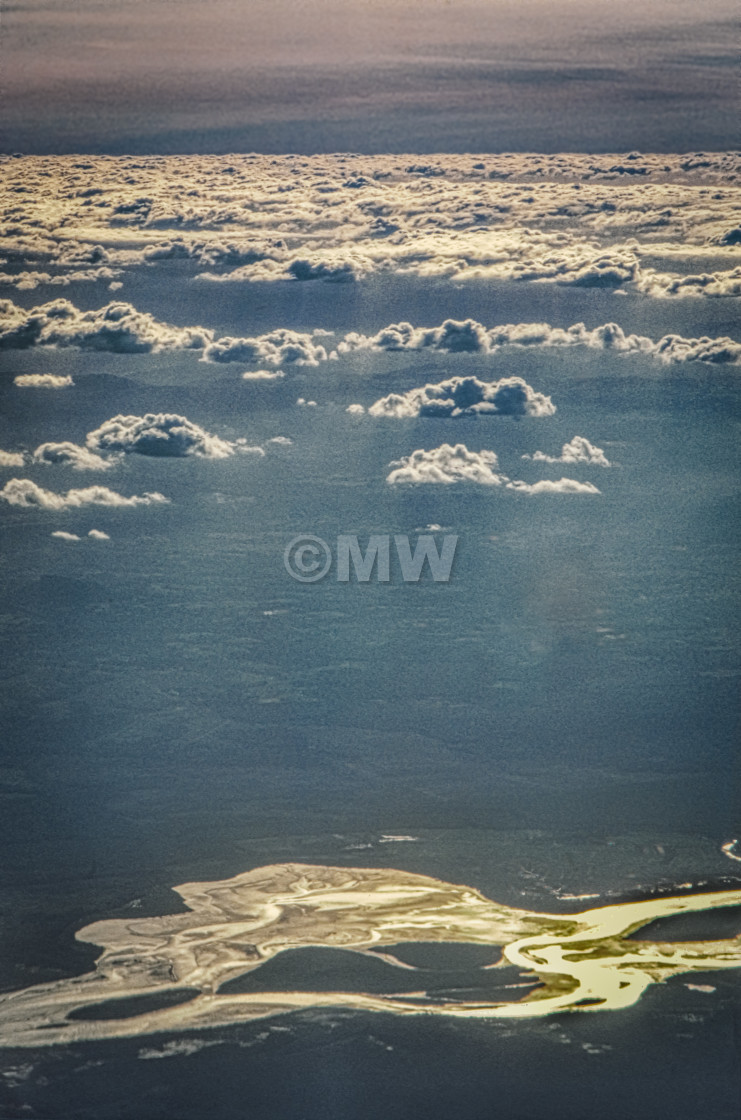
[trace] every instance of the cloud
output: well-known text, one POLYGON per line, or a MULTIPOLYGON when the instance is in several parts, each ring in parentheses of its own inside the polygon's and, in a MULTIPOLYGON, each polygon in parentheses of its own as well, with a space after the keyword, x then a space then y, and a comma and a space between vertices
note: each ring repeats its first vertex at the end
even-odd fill
POLYGON ((451 445, 446 443, 432 450, 418 449, 410 455, 389 464, 392 469, 386 480, 390 485, 409 484, 436 484, 451 485, 456 483, 467 482, 493 487, 503 487, 509 490, 532 495, 549 493, 554 494, 600 494, 599 490, 590 483, 564 478, 558 481, 544 480, 531 484, 520 481, 513 481, 500 471, 496 453, 487 449, 473 453, 462 443, 451 445))
POLYGON ((212 333, 198 327, 177 328, 160 322, 148 313, 139 311, 129 303, 113 302, 97 310, 81 311, 66 299, 59 299, 27 311, 6 300, 0 301, 0 345, 4 348, 27 349, 36 346, 75 347, 80 349, 121 353, 146 353, 167 350, 203 349, 212 339, 212 333))
POLYGON ((43 489, 31 480, 14 478, 9 480, 0 492, 0 499, 15 507, 40 509, 58 511, 89 506, 104 506, 116 508, 126 508, 138 506, 166 503, 168 499, 158 492, 145 493, 141 496, 126 497, 103 486, 94 486, 83 489, 72 489, 63 494, 43 489))
POLYGON ((611 465, 605 455, 603 450, 591 444, 585 437, 576 436, 569 442, 564 444, 559 456, 550 456, 541 451, 537 451, 531 455, 525 454, 521 458, 550 463, 562 463, 575 464, 582 463, 607 467, 611 465))
POLYGON ((193 455, 213 459, 224 459, 235 453, 233 444, 209 433, 183 416, 175 414, 156 414, 150 413, 143 416, 117 415, 86 436, 87 447, 92 450, 131 453, 161 457, 184 457, 193 455))
MULTIPOLYGON (((265 457, 266 453, 262 447, 258 446, 248 445, 246 438, 239 438, 231 445, 236 452, 243 454, 254 455, 260 457, 265 457)), ((211 456, 214 457, 224 457, 222 456, 211 456)))
POLYGON ((475 377, 455 377, 438 384, 430 384, 411 390, 404 394, 392 394, 377 401, 369 408, 369 415, 376 417, 410 418, 419 417, 437 417, 441 418, 483 415, 546 417, 554 414, 556 410, 550 398, 536 391, 520 377, 504 378, 494 382, 484 382, 475 377))
POLYGON ((363 405, 357 403, 351 404, 345 410, 348 414, 358 416, 365 414, 365 409, 363 405))
POLYGON ((627 333, 616 323, 610 322, 589 330, 581 321, 565 329, 540 322, 509 323, 487 328, 474 320, 456 321, 447 319, 441 326, 433 328, 418 328, 407 322, 392 324, 371 337, 353 332, 346 335, 337 346, 337 354, 349 354, 355 351, 382 351, 437 350, 448 352, 493 354, 510 347, 521 349, 562 349, 575 347, 632 355, 643 355, 670 364, 699 361, 711 364, 741 364, 741 344, 727 337, 711 338, 687 338, 674 334, 664 336, 657 341, 645 336, 627 333))
POLYGON ((0 449, 0 467, 22 467, 25 462, 24 454, 17 452, 8 452, 0 449))
POLYGON ((268 444, 274 444, 282 446, 290 446, 294 443, 289 437, 281 436, 276 436, 267 440, 268 444))
POLYGON ((420 449, 396 462, 389 464, 392 469, 386 480, 390 485, 407 484, 452 484, 462 482, 469 482, 490 486, 501 486, 507 478, 498 471, 498 459, 493 451, 472 452, 462 443, 451 445, 446 443, 433 450, 420 449))
POLYGON ((558 481, 546 480, 541 480, 533 484, 529 484, 522 481, 508 481, 507 489, 531 495, 550 493, 567 494, 600 494, 599 488, 588 482, 582 482, 567 478, 562 478, 558 481))
POLYGON ((296 402, 297 405, 301 407, 317 407, 317 401, 309 399, 309 401, 303 397, 299 397, 296 402))
POLYGON ((311 334, 303 333, 281 328, 264 335, 250 338, 233 338, 227 336, 208 343, 204 348, 203 361, 216 363, 243 362, 265 363, 276 366, 287 364, 314 366, 327 359, 327 352, 323 345, 315 343, 311 334))
MULTIPOLYGON (((319 328, 310 333, 280 328, 252 338, 214 337, 214 331, 198 326, 172 327, 126 303, 111 303, 96 311, 81 312, 65 299, 27 310, 0 299, 0 347, 25 349, 37 346, 76 347, 82 349, 120 353, 147 353, 171 349, 198 352, 204 362, 219 363, 241 362, 274 367, 288 365, 317 367, 323 361, 362 350, 381 351, 435 350, 445 353, 471 353, 494 354, 505 348, 555 348, 580 347, 649 356, 665 363, 699 361, 715 364, 741 364, 741 344, 728 337, 685 338, 672 334, 655 341, 648 337, 627 333, 613 321, 590 330, 581 321, 565 329, 545 323, 510 323, 487 328, 473 319, 459 321, 447 319, 439 327, 419 328, 405 321, 389 325, 371 337, 349 331, 329 354, 322 340, 333 334, 319 328)), ((54 387, 52 380, 24 382, 54 387)), ((46 378, 54 375, 21 375, 46 378)))
POLYGON ((105 470, 114 465, 114 460, 103 458, 87 448, 75 444, 71 442, 47 442, 37 447, 33 454, 33 461, 37 463, 69 465, 77 470, 105 470))
POLYGON ((656 298, 668 298, 709 297, 713 298, 734 297, 741 295, 741 267, 730 270, 697 274, 675 275, 648 270, 637 277, 636 288, 642 292, 656 298))
POLYGON ((280 380, 285 377, 284 372, 279 370, 272 371, 260 370, 255 370, 242 373, 242 379, 248 381, 260 382, 280 380))
POLYGON ((51 533, 50 535, 54 538, 72 542, 79 542, 81 538, 75 534, 60 530, 51 533))
POLYGON ((100 530, 93 529, 88 532, 87 536, 95 540, 104 541, 110 540, 110 536, 106 533, 100 530))
MULTIPOLYGON (((74 161, 23 157, 0 185, 0 256, 8 262, 7 282, 28 289, 43 284, 105 280, 134 269, 158 269, 175 260, 185 277, 214 283, 348 281, 383 275, 447 277, 456 282, 509 281, 610 288, 627 287, 644 299, 669 294, 722 295, 734 277, 715 272, 714 254, 736 266, 741 216, 737 192, 739 156, 729 153, 678 155, 634 153, 621 157, 568 154, 440 155, 429 168, 395 155, 229 156, 159 158, 143 161, 125 157, 88 158, 87 176, 97 187, 84 187, 74 161), (675 257, 710 256, 710 282, 686 282, 684 270, 658 274, 643 268, 644 258, 667 257, 666 246, 675 257)), ((171 344, 156 333, 155 346, 171 344)), ((135 329, 138 342, 153 341, 135 329)))
POLYGON ((64 376, 60 375, 46 374, 27 374, 25 375, 17 375, 14 379, 14 384, 19 387, 60 389, 72 386, 74 383, 72 377, 68 375, 64 376))

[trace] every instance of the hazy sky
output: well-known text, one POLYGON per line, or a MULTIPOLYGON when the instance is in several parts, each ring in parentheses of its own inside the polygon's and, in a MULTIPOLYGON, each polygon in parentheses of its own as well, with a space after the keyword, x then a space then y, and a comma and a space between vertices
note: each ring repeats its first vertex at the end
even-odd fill
POLYGON ((660 150, 736 146, 736 0, 522 0, 183 0, 10 0, 2 14, 3 69, 7 125, 2 147, 24 151, 203 151, 254 148, 260 150, 451 150, 656 148, 660 150))

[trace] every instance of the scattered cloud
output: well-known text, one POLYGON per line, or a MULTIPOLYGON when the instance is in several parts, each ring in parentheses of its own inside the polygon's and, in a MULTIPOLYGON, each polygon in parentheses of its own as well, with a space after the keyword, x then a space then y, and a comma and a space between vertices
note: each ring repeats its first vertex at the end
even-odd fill
POLYGON ((404 351, 429 349, 452 352, 493 354, 508 347, 524 349, 558 349, 575 347, 652 357, 666 364, 699 361, 715 364, 741 363, 741 343, 726 337, 712 339, 708 337, 688 338, 674 334, 664 336, 657 341, 645 336, 626 333, 616 322, 607 323, 590 330, 581 321, 567 328, 554 327, 547 323, 529 322, 501 325, 489 328, 471 319, 461 322, 447 320, 437 328, 418 328, 407 322, 393 323, 372 337, 352 332, 346 335, 337 346, 338 354, 348 354, 358 350, 404 351))
POLYGON ((492 451, 471 452, 463 443, 452 445, 446 443, 433 450, 416 450, 410 455, 390 464, 391 470, 386 480, 390 485, 407 484, 452 484, 462 482, 470 482, 490 486, 501 486, 507 478, 498 471, 498 456, 492 451))
POLYGON ((390 485, 411 484, 439 484, 448 485, 465 482, 492 487, 502 487, 509 490, 532 495, 549 493, 556 494, 600 494, 599 490, 590 483, 564 478, 558 481, 544 480, 531 484, 520 481, 512 481, 500 469, 496 453, 490 450, 471 451, 462 443, 451 445, 446 443, 432 450, 417 449, 410 455, 389 464, 391 470, 386 480, 390 485))
POLYGON ((314 400, 308 400, 303 397, 299 397, 296 402, 297 405, 301 407, 317 407, 317 402, 314 400))
POLYGON ((50 535, 54 538, 70 542, 79 542, 81 538, 75 534, 60 530, 56 531, 53 531, 50 535))
POLYGON ((25 459, 23 454, 19 452, 8 452, 0 449, 0 467, 12 468, 17 467, 21 467, 25 464, 25 459))
POLYGON ((504 378, 494 382, 484 382, 475 377, 455 377, 437 384, 429 384, 402 394, 391 394, 375 402, 368 410, 371 416, 401 418, 428 417, 450 418, 483 415, 546 417, 554 414, 556 409, 549 397, 532 389, 521 377, 504 378))
MULTIPOLYGON (((686 338, 672 333, 656 341, 648 337, 627 333, 613 321, 590 330, 581 321, 565 329, 538 322, 509 323, 487 328, 474 320, 446 320, 438 327, 416 327, 405 321, 389 325, 372 337, 349 331, 329 353, 325 344, 333 333, 318 328, 309 333, 280 328, 263 335, 244 338, 214 337, 214 331, 198 326, 178 328, 164 323, 126 303, 111 303, 96 311, 81 312, 68 301, 61 300, 26 310, 7 300, 0 300, 0 347, 25 349, 37 346, 70 347, 119 353, 147 353, 165 350, 184 350, 199 353, 203 361, 220 364, 238 362, 274 367, 286 365, 316 367, 322 362, 360 351, 389 351, 434 350, 446 353, 494 354, 505 348, 556 348, 579 347, 652 357, 664 363, 699 361, 714 364, 741 364, 741 343, 727 337, 686 338)), ((52 380, 23 382, 29 385, 61 387, 72 383, 70 378, 56 385, 52 380)), ((21 375, 25 377, 48 379, 54 375, 21 375)), ((249 371, 242 377, 260 381, 265 377, 253 378, 249 371)), ((271 373, 259 367, 255 374, 271 373)))
POLYGON ((150 413, 143 416, 117 415, 86 436, 87 447, 94 451, 132 453, 160 457, 184 457, 193 455, 213 459, 225 459, 234 453, 235 445, 209 433, 183 416, 175 414, 156 414, 150 413))
POLYGON ((366 410, 365 410, 364 406, 358 403, 350 404, 345 410, 348 414, 357 416, 364 415, 366 410))
POLYGON ((510 481, 506 484, 508 489, 531 495, 556 493, 561 494, 600 494, 599 488, 588 482, 582 482, 567 478, 562 478, 558 481, 548 480, 543 480, 530 484, 520 481, 510 481))
MULTIPOLYGON (((113 302, 97 310, 81 311, 66 299, 59 299, 27 311, 6 300, 0 301, 0 345, 4 348, 26 349, 37 346, 72 347, 86 350, 122 353, 145 353, 167 350, 203 349, 212 339, 212 333, 197 327, 177 328, 160 322, 148 313, 139 311, 129 303, 113 302)), ((26 384, 45 384, 50 387, 62 387, 48 382, 26 382, 26 384)))
POLYGON ((41 388, 60 389, 72 386, 74 383, 72 377, 68 375, 64 376, 60 375, 46 374, 27 374, 25 375, 17 375, 14 379, 14 384, 19 387, 24 388, 41 388))
POLYGON ((263 363, 276 366, 287 364, 314 366, 327 359, 327 352, 323 345, 315 343, 312 335, 282 328, 264 335, 251 338, 240 338, 224 337, 206 343, 203 353, 203 361, 216 363, 245 362, 263 363))
POLYGON ((7 482, 0 492, 0 499, 15 507, 40 509, 58 511, 89 506, 104 506, 116 508, 126 508, 138 506, 166 503, 168 499, 158 492, 145 493, 144 495, 127 497, 103 486, 94 486, 83 489, 72 489, 62 494, 41 488, 31 480, 14 478, 7 482))
POLYGON ((100 541, 105 541, 110 540, 110 536, 106 533, 100 530, 92 529, 86 534, 92 539, 100 541))
POLYGON ((242 373, 242 379, 247 381, 260 382, 268 382, 283 379, 285 376, 284 372, 280 370, 269 371, 265 370, 255 370, 242 373))
POLYGON ((576 464, 582 463, 607 467, 611 465, 605 455, 603 450, 591 444, 585 437, 576 436, 569 442, 564 444, 559 456, 550 456, 541 451, 537 451, 531 455, 525 454, 522 458, 540 462, 576 464))
POLYGON ((33 454, 33 461, 37 463, 69 465, 77 470, 105 470, 114 465, 114 459, 106 459, 96 454, 88 448, 77 445, 71 442, 47 442, 37 447, 33 454))

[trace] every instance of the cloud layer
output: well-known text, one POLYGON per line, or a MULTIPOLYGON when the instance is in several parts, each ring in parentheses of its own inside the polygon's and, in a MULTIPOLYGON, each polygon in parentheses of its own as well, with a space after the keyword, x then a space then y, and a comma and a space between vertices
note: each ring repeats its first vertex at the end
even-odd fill
POLYGON ((479 279, 629 289, 644 297, 731 297, 739 295, 741 196, 738 154, 650 155, 635 152, 618 156, 558 155, 436 156, 422 163, 407 156, 316 155, 311 157, 257 156, 87 159, 84 170, 74 158, 25 157, 10 165, 0 190, 0 253, 5 260, 4 284, 24 289, 82 283, 117 284, 132 270, 180 266, 185 278, 207 283, 350 283, 383 274, 443 277, 460 282, 479 279), (691 267, 701 257, 703 271, 691 267))

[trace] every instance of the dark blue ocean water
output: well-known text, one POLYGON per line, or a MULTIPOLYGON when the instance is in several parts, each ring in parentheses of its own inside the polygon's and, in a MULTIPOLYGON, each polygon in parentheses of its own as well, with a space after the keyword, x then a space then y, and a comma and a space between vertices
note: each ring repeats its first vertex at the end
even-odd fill
MULTIPOLYGON (((3 508, 2 617, 9 656, 2 682, 3 988, 15 988, 89 969, 95 951, 72 942, 75 929, 97 918, 121 915, 134 898, 153 914, 177 910, 174 883, 222 877, 280 860, 401 867, 476 886, 501 902, 556 910, 555 888, 617 900, 660 887, 739 880, 720 847, 741 829, 737 780, 739 379, 723 368, 668 367, 600 352, 505 352, 492 356, 408 354, 365 356, 296 373, 275 386, 249 386, 236 367, 208 367, 191 355, 120 355, 39 351, 3 355, 1 447, 83 437, 116 412, 174 411, 224 438, 289 436, 293 445, 222 461, 153 459, 132 455, 99 481, 127 494, 161 490, 172 504, 134 510, 39 511, 3 508), (417 533, 432 523, 459 534, 451 582, 338 583, 298 584, 283 569, 282 549, 299 532, 334 541, 339 533, 417 533), (345 407, 463 372, 488 378, 519 374, 558 405, 553 418, 384 421, 348 416, 345 407), (515 479, 578 477, 599 486, 600 496, 524 495, 483 487, 389 488, 384 482, 391 460, 447 441, 497 451, 502 470, 515 479), (549 466, 521 460, 538 448, 554 454, 577 433, 605 449, 612 468, 549 466), (10 384, 16 372, 73 372, 75 392, 19 392, 10 384), (112 539, 72 546, 49 536, 57 528, 84 535, 95 527, 112 539), (382 833, 422 835, 418 842, 379 844, 382 833), (297 408, 298 395, 317 400, 317 408, 297 408)), ((1 1116, 96 1120, 362 1120, 366 1118, 547 1120, 736 1118, 739 1082, 732 1006, 738 983, 726 972, 712 995, 689 991, 678 978, 627 1011, 504 1025, 316 1011, 241 1029, 8 1054, 1 1116)), ((122 296, 163 318, 243 335, 284 325, 372 331, 400 318, 427 325, 470 314, 488 324, 519 320, 609 322, 658 337, 668 330, 716 335, 732 329, 724 301, 684 301, 678 324, 676 305, 607 295, 483 285, 451 290, 437 284, 220 288, 156 288, 139 279, 122 296)), ((23 473, 56 491, 92 482, 69 468, 36 466, 23 473)), ((97 307, 107 297, 89 288, 70 297, 97 307)))

